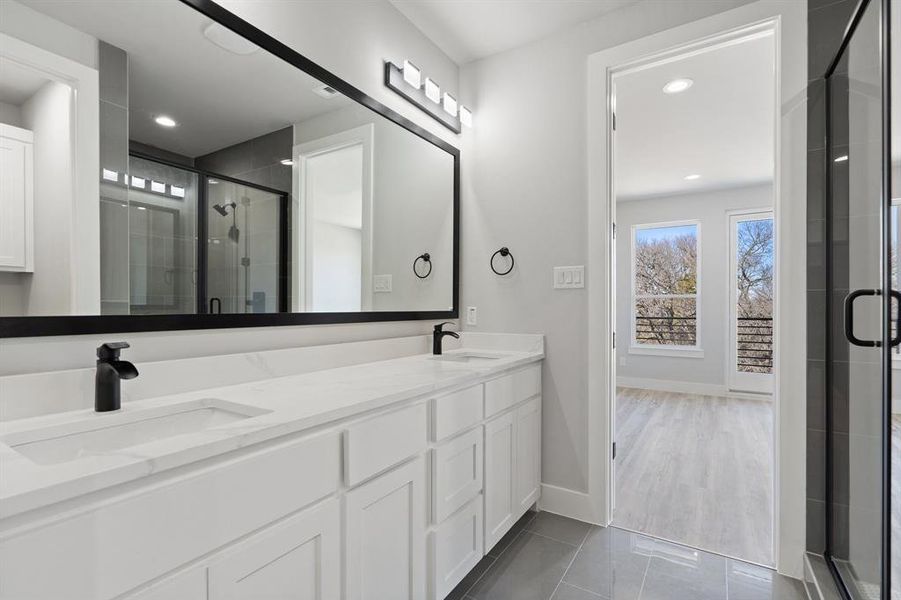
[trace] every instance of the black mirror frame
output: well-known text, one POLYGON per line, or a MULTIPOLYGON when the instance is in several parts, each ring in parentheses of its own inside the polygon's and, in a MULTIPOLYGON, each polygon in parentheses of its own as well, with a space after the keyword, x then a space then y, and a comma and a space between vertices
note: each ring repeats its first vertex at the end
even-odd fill
POLYGON ((453 189, 453 308, 446 311, 396 311, 344 313, 304 313, 220 314, 52 316, 28 317, 0 317, 0 338, 53 336, 129 332, 186 330, 358 323, 391 321, 455 319, 459 317, 460 167, 460 152, 458 148, 422 128, 335 75, 211 0, 179 0, 185 4, 254 43, 268 52, 310 75, 453 156, 454 164, 453 189))

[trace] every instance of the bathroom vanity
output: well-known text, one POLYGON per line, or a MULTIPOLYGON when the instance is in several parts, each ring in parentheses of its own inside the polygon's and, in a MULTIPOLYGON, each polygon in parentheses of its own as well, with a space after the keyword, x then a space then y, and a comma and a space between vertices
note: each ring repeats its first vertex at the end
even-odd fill
POLYGON ((510 351, 487 336, 464 336, 463 347, 438 356, 420 354, 126 402, 121 410, 110 413, 76 410, 0 423, 0 598, 182 600, 255 598, 442 599, 540 497, 541 363, 544 356, 542 336, 497 336, 518 341, 510 351))

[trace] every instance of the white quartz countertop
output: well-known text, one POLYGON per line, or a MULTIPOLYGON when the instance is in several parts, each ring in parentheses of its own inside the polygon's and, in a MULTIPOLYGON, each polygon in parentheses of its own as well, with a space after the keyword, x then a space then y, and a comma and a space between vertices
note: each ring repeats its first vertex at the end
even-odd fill
POLYGON ((479 382, 544 358, 543 344, 539 342, 532 351, 464 349, 446 353, 469 351, 499 356, 496 360, 465 362, 436 360, 430 355, 417 355, 184 393, 123 403, 121 411, 99 414, 89 410, 80 410, 0 423, 0 439, 8 441, 27 434, 31 430, 58 426, 64 429, 67 423, 96 419, 98 428, 104 427, 102 420, 140 411, 152 411, 175 404, 210 400, 235 403, 265 412, 256 416, 204 430, 153 441, 121 450, 95 453, 57 464, 37 464, 5 443, 0 441, 0 518, 6 518, 255 444, 358 415, 404 401, 479 382))

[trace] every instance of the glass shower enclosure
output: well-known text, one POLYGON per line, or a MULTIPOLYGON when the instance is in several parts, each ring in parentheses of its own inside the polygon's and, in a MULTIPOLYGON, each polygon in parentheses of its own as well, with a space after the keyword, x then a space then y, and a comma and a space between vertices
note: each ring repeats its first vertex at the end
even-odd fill
POLYGON ((897 344, 892 327, 898 303, 893 301, 890 232, 891 187, 889 41, 890 0, 864 0, 858 7, 841 46, 825 75, 827 111, 826 146, 827 200, 826 223, 827 255, 827 316, 826 348, 827 408, 826 560, 845 599, 887 599, 899 596, 891 594, 891 347, 897 344))

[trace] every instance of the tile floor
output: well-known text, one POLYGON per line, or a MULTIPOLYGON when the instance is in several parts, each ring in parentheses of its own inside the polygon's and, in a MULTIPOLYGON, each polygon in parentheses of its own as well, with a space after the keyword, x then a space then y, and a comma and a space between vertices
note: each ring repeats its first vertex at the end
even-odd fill
POLYGON ((612 527, 602 528, 543 512, 526 514, 446 599, 453 600, 803 600, 807 598, 801 582, 776 574, 772 570, 612 527))

